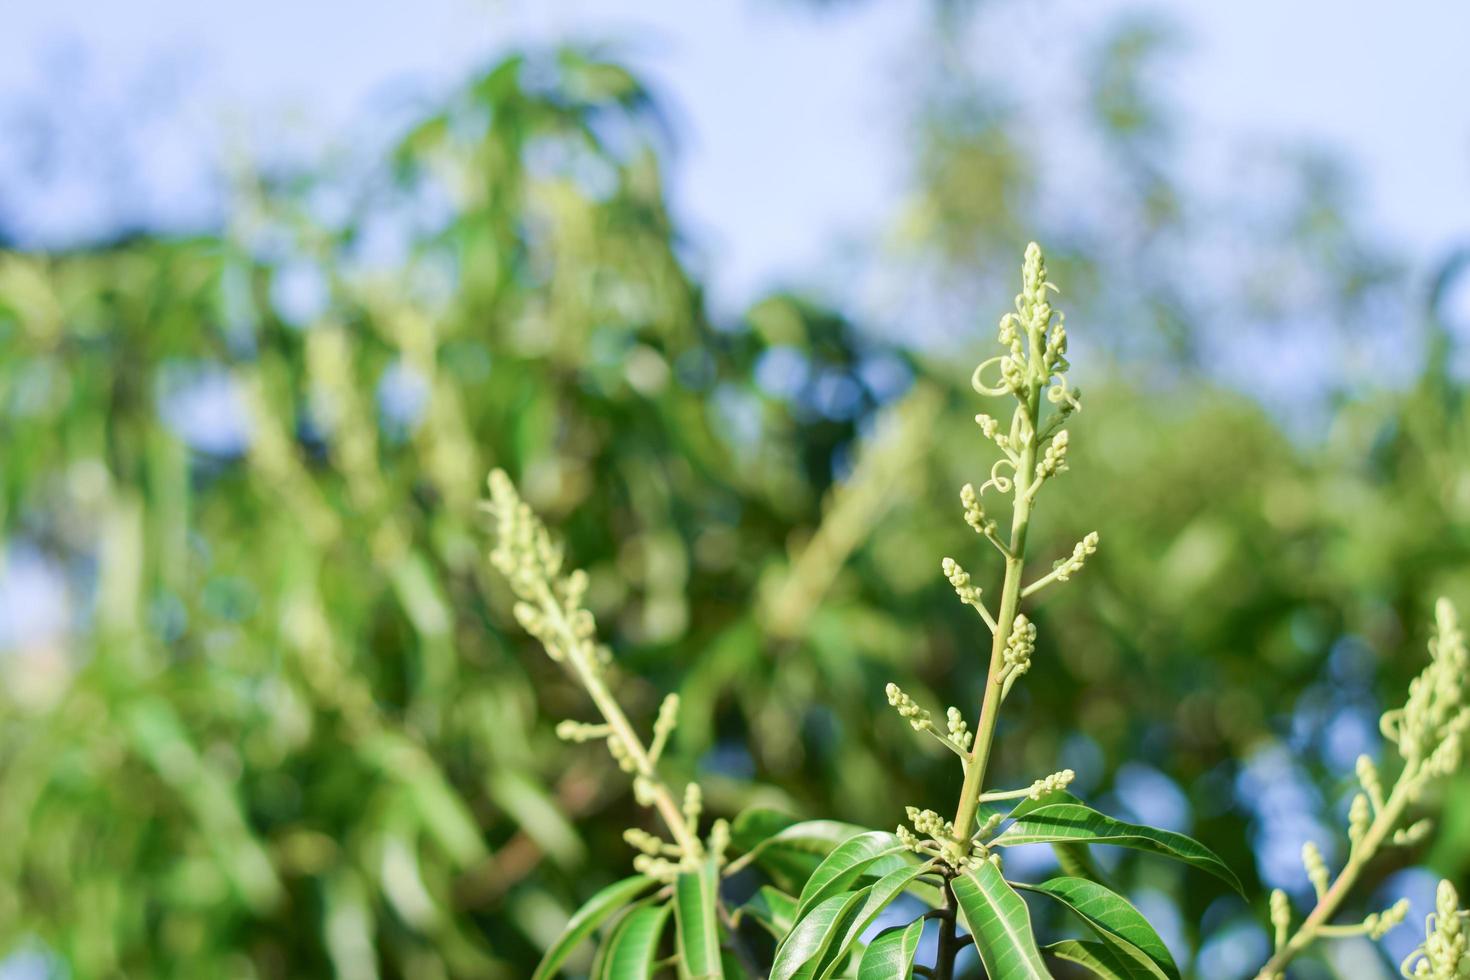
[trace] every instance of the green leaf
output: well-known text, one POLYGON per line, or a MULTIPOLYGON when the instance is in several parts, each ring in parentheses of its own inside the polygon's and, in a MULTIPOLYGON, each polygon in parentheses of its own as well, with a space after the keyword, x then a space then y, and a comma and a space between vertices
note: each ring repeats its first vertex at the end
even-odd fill
POLYGON ((983 861, 977 867, 954 879, 951 885, 958 903, 960 919, 975 939, 975 944, 989 976, 1006 980, 1051 980, 1036 944, 1026 903, 1007 883, 998 867, 990 861, 983 861))
POLYGON ((680 873, 675 885, 675 912, 680 977, 692 980, 705 980, 709 978, 723 978, 717 910, 718 871, 712 857, 697 871, 680 873))
POLYGON ((746 917, 753 919, 780 941, 789 931, 796 921, 797 900, 769 885, 764 885, 747 902, 734 912, 733 919, 737 925, 746 917))
POLYGON ((1143 978, 1164 978, 1180 980, 1179 970, 1165 944, 1141 913, 1123 897, 1096 882, 1074 877, 1057 877, 1037 885, 1013 883, 1017 887, 1052 897, 1083 919, 1103 943, 1134 965, 1128 976, 1143 978))
POLYGON ((1127 980, 1131 975, 1129 971, 1131 964, 1101 942, 1074 940, 1065 940, 1047 946, 1045 952, 1058 958, 1084 967, 1105 980, 1127 980))
POLYGON ((661 941, 671 909, 671 905, 660 903, 642 905, 629 913, 619 922, 601 951, 602 965, 600 972, 593 973, 601 980, 649 980, 653 977, 661 941))
MULTIPOLYGON (((849 890, 850 886, 876 863, 883 859, 896 858, 903 861, 908 851, 894 834, 878 831, 871 831, 849 839, 833 849, 809 877, 800 895, 797 916, 798 920, 817 905, 832 896, 849 890)), ((892 869, 885 866, 871 873, 885 872, 892 869)))
POLYGON ((770 980, 789 980, 814 976, 819 961, 838 935, 844 931, 858 912, 867 895, 868 889, 830 896, 820 903, 801 919, 777 949, 770 980))
POLYGON ((840 964, 843 956, 851 949, 866 928, 920 875, 932 869, 932 861, 919 865, 895 869, 882 877, 867 890, 867 897, 844 933, 826 952, 820 965, 818 976, 824 978, 832 976, 840 964))
POLYGON ((844 841, 865 832, 862 827, 834 820, 796 821, 786 815, 767 809, 753 808, 742 812, 732 824, 732 844, 743 853, 754 853, 754 858, 784 889, 797 891, 830 851, 844 841))
POLYGON ((1110 879, 1097 863, 1088 844, 1055 842, 1051 846, 1057 859, 1060 870, 1067 876, 1087 879, 1111 887, 1110 879))
POLYGON ((858 971, 858 980, 911 980, 913 962, 918 949, 924 925, 924 919, 919 919, 905 926, 891 928, 883 931, 869 944, 863 954, 858 971))
POLYGON ((612 884, 599 891, 572 915, 562 933, 547 951, 532 976, 532 980, 541 980, 552 977, 576 947, 604 922, 655 884, 654 879, 643 875, 635 875, 612 884))
POLYGON ((1031 843, 1070 842, 1106 843, 1154 853, 1177 860, 1216 876, 1243 894, 1239 880, 1215 853, 1192 838, 1170 831, 1122 822, 1079 804, 1063 803, 1041 807, 1020 818, 992 841, 992 846, 1010 846, 1031 843))

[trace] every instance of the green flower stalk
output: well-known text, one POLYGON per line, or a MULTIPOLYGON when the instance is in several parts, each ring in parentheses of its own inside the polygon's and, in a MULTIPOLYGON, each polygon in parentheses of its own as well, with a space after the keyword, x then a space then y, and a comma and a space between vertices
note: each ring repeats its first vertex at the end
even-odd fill
MULTIPOLYGON (((671 881, 679 871, 698 867, 707 853, 697 834, 703 798, 697 783, 688 784, 679 802, 656 768, 677 720, 678 700, 674 694, 664 700, 654 724, 652 741, 645 745, 607 684, 611 651, 596 642, 596 621, 583 603, 589 579, 582 570, 563 572, 563 553, 529 505, 522 501, 507 474, 497 469, 489 476, 490 499, 484 506, 496 519, 496 544, 490 555, 492 564, 504 576, 518 599, 513 613, 524 630, 540 642, 551 659, 563 665, 588 694, 604 720, 598 725, 565 720, 557 726, 557 735, 571 742, 603 740, 620 768, 632 777, 635 799, 658 813, 673 840, 670 844, 640 830, 629 831, 624 837, 639 853, 633 864, 640 872, 671 881)), ((712 840, 727 838, 728 831, 721 825, 712 828, 712 840)))
MULTIPOLYGON (((1406 900, 1351 925, 1331 923, 1367 865, 1384 847, 1411 845, 1426 836, 1432 825, 1427 819, 1405 824, 1405 815, 1432 782, 1458 769, 1465 735, 1470 723, 1470 651, 1453 606, 1444 598, 1436 604, 1436 630, 1429 644, 1431 661, 1411 684, 1406 705, 1383 714, 1380 726, 1386 738, 1396 746, 1404 765, 1387 796, 1376 764, 1366 755, 1357 760, 1357 776, 1361 789, 1350 804, 1348 834, 1350 845, 1347 861, 1334 880, 1316 843, 1308 842, 1303 849, 1303 863, 1318 900, 1293 933, 1289 900, 1280 890, 1272 894, 1270 909, 1276 940, 1274 954, 1257 976, 1257 980, 1279 980, 1288 964, 1320 939, 1364 935, 1377 940, 1404 920, 1407 913, 1406 900)), ((1449 971, 1451 940, 1438 941, 1435 936, 1458 935, 1459 918, 1440 909, 1438 933, 1431 920, 1430 941, 1417 965, 1428 971, 1404 975, 1437 979, 1465 975, 1449 971)), ((1456 900, 1450 887, 1449 907, 1452 914, 1456 900)), ((1441 906, 1446 895, 1441 887, 1441 906)))
POLYGON ((890 684, 889 700, 916 729, 934 734, 960 753, 966 774, 953 821, 923 820, 914 830, 939 839, 931 849, 957 869, 965 866, 973 852, 983 858, 987 853, 981 837, 995 826, 993 820, 977 828, 981 799, 1009 799, 1058 790, 1071 781, 1072 773, 1058 773, 1025 790, 988 795, 983 792, 1000 706, 1016 683, 1030 668, 1036 641, 1036 625, 1019 609, 1021 600, 1078 572, 1097 549, 1098 534, 1090 533, 1048 573, 1025 585, 1028 534, 1034 505, 1044 484, 1066 471, 1070 436, 1060 425, 1080 407, 1079 393, 1067 381, 1067 335, 1063 316, 1051 306, 1049 294, 1057 288, 1049 281, 1042 251, 1034 242, 1026 251, 1021 292, 1015 299, 1015 311, 1001 318, 997 338, 1004 352, 981 363, 972 376, 972 386, 981 395, 1009 398, 1015 402, 1008 427, 986 413, 975 416, 982 433, 1002 452, 980 489, 967 483, 959 496, 965 522, 999 551, 1005 564, 998 608, 992 613, 968 572, 954 559, 945 557, 941 568, 961 601, 975 609, 992 635, 991 652, 979 719, 972 733, 957 709, 951 709, 950 737, 940 735, 926 713, 890 684), (1011 497, 1010 535, 1003 537, 983 498, 990 491, 1011 497))

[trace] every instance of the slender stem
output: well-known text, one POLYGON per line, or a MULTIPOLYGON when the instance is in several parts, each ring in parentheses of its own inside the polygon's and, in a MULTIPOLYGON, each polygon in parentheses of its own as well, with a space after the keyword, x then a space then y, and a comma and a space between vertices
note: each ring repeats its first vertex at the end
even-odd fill
POLYGON ((1394 789, 1357 846, 1352 849, 1343 869, 1290 939, 1278 949, 1257 975, 1257 980, 1266 980, 1282 976, 1287 965, 1321 936, 1332 934, 1327 922, 1336 914, 1366 865, 1376 853, 1385 838, 1397 825, 1408 802, 1416 773, 1411 769, 1405 771, 1395 785, 1394 789))
POLYGON ((554 624, 568 651, 567 659, 581 684, 616 737, 622 742, 634 764, 636 773, 647 780, 652 789, 653 804, 683 853, 687 855, 700 855, 703 849, 697 836, 689 826, 667 786, 659 776, 652 757, 605 683, 595 664, 586 656, 586 642, 576 635, 548 586, 543 583, 539 591, 540 604, 543 612, 554 624))
POLYGON ((949 880, 947 877, 943 889, 943 902, 942 913, 939 917, 941 922, 934 972, 934 980, 952 980, 954 972, 955 962, 960 948, 957 939, 955 907, 956 903, 949 880))
POLYGON ((1005 562, 1005 575, 980 716, 954 822, 954 840, 968 851, 997 722, 1002 693, 1002 671, 1006 649, 1018 610, 1032 500, 1028 492, 1034 473, 1036 450, 1036 421, 1039 417, 1041 386, 1033 380, 1028 395, 1027 408, 1031 433, 1023 449, 1015 472, 1014 501, 1011 535, 1005 562))

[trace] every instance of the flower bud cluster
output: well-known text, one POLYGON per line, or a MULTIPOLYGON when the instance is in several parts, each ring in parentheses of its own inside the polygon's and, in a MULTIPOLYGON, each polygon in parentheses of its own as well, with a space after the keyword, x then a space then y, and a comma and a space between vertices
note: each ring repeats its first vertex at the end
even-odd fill
POLYGON ((1069 444, 1069 436, 1067 430, 1058 431, 1047 446, 1042 459, 1036 465, 1035 473, 1038 480, 1044 480, 1063 472, 1067 472, 1067 452, 1069 444))
POLYGON ((988 518, 978 494, 972 483, 966 483, 961 490, 961 502, 964 509, 964 518, 967 524, 978 533, 984 535, 993 535, 997 529, 997 525, 994 520, 988 518))
POLYGON ((981 590, 977 587, 971 585, 971 578, 964 568, 951 558, 946 557, 942 561, 941 569, 962 602, 973 605, 980 601, 981 590))
POLYGON ((1030 800, 1037 801, 1047 795, 1064 790, 1076 779, 1076 773, 1070 769, 1066 769, 1037 780, 1030 786, 1027 796, 1030 800))
POLYGON ((1423 818, 1409 826, 1395 831, 1392 838, 1392 843, 1399 846, 1411 846, 1419 843, 1428 837, 1434 826, 1433 819, 1423 818))
POLYGON ((1410 906, 1408 899, 1401 899, 1392 906, 1380 912, 1371 913, 1364 919, 1363 926, 1368 937, 1373 940, 1380 940, 1390 931, 1402 923, 1406 919, 1410 906))
POLYGON ((979 425, 984 436, 1009 455, 1013 454, 1018 447, 1014 445, 1009 435, 1001 430, 1000 422, 988 414, 980 413, 975 416, 975 421, 979 425))
POLYGON ((1442 598, 1436 605, 1436 634, 1430 643, 1431 662, 1411 684, 1408 701, 1402 709, 1384 714, 1382 724, 1385 734, 1396 742, 1409 768, 1421 765, 1425 779, 1446 775, 1458 768, 1461 759, 1463 738, 1470 725, 1470 696, 1470 652, 1453 606, 1442 598))
POLYGON ((1360 793, 1355 795, 1349 809, 1349 838, 1354 849, 1359 846, 1367 832, 1373 816, 1372 807, 1366 795, 1360 793))
POLYGON ((594 724, 578 722, 570 720, 564 720, 557 725, 555 730, 557 737, 565 741, 579 744, 598 739, 608 738, 610 734, 610 727, 605 724, 594 724))
POLYGON ((893 683, 888 683, 885 689, 888 702, 917 732, 936 731, 929 712, 921 707, 906 693, 893 683))
POLYGON ((1054 569, 1054 574, 1057 581, 1066 582, 1075 574, 1083 569, 1088 558, 1097 552, 1099 541, 1099 536, 1097 532, 1091 532, 1075 545, 1071 555, 1056 562, 1054 569))
POLYGON ((973 736, 959 708, 952 706, 947 709, 946 716, 949 741, 962 751, 969 751, 973 741, 973 736))
POLYGON ((1330 875, 1321 851, 1314 842, 1308 841, 1303 845, 1301 855, 1303 864, 1309 879, 1319 898, 1327 892, 1330 881, 1330 875))
POLYGON ((1002 696, 1007 695, 1016 679, 1029 671, 1036 640, 1036 626, 1023 614, 1017 614, 1007 639, 1006 648, 1003 654, 1003 665, 997 679, 1002 685, 1002 696))
POLYGON ((1466 919, 1467 913, 1460 910, 1457 892, 1449 881, 1442 880, 1437 891, 1435 913, 1429 916, 1426 923, 1426 941, 1403 962, 1401 972, 1406 977, 1428 980, 1456 980, 1470 975, 1470 938, 1467 938, 1466 919))

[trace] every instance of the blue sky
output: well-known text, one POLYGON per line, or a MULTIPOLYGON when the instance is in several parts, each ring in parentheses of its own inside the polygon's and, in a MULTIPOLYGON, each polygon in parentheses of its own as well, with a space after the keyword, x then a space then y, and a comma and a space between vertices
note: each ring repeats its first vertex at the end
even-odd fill
MULTIPOLYGON (((922 24, 925 3, 858 1, 838 15, 824 15, 779 0, 628 0, 619 4, 556 0, 356 0, 219 2, 55 0, 44 4, 0 0, 0 105, 45 103, 63 117, 155 100, 165 107, 142 125, 119 124, 117 136, 147 145, 148 175, 124 206, 164 221, 196 221, 209 197, 208 162, 223 152, 313 151, 410 93, 443 91, 494 53, 523 41, 571 37, 613 40, 648 73, 672 104, 683 147, 669 176, 675 204, 707 265, 717 301, 736 306, 766 285, 821 281, 844 248, 861 247, 879 236, 903 187, 901 66, 922 24)), ((1462 46, 1470 31, 1470 6, 1410 0, 1389 5, 1245 0, 1141 4, 1107 0, 1041 0, 1027 15, 1059 31, 1133 8, 1163 12, 1184 28, 1185 54, 1172 62, 1167 87, 1194 131, 1206 136, 1307 138, 1339 149, 1355 167, 1372 227, 1422 261, 1466 232, 1470 187, 1470 65, 1462 46)), ((82 164, 43 194, 23 194, 27 228, 42 239, 63 240, 117 218, 82 164)), ((85 159, 106 136, 77 135, 71 154, 85 159)))

